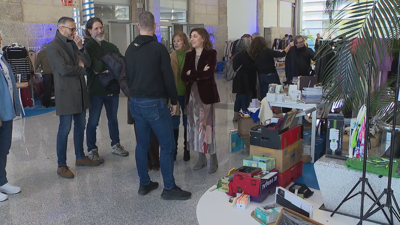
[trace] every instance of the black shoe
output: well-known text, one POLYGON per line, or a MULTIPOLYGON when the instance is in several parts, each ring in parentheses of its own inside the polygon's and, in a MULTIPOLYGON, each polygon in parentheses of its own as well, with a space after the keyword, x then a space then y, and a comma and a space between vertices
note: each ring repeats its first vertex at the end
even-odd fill
POLYGON ((158 182, 154 182, 150 181, 150 184, 146 185, 140 185, 140 187, 138 191, 139 195, 145 195, 152 191, 153 190, 157 189, 159 185, 158 182))
POLYGON ((175 185, 175 186, 173 189, 169 190, 164 189, 161 195, 161 197, 165 200, 187 200, 191 198, 191 193, 183 190, 179 187, 175 185))
POLYGON ((184 161, 186 162, 190 160, 190 151, 186 150, 184 150, 184 161))

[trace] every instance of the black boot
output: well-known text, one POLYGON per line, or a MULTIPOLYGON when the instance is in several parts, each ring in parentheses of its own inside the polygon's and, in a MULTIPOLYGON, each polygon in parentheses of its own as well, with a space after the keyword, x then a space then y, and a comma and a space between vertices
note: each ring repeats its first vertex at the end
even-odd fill
POLYGON ((187 148, 187 131, 185 128, 184 133, 184 161, 186 162, 190 160, 190 152, 187 148))
POLYGON ((176 145, 174 154, 174 161, 176 161, 177 154, 178 144, 179 133, 179 129, 174 129, 174 136, 176 145))

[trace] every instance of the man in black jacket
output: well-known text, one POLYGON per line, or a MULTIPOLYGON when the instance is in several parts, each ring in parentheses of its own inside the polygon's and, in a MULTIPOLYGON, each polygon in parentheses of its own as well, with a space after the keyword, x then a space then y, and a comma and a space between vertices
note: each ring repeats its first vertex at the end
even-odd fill
POLYGON ((186 200, 191 197, 191 193, 184 191, 176 185, 173 174, 174 166, 173 156, 175 149, 175 143, 171 116, 175 113, 177 105, 177 91, 168 51, 163 45, 154 40, 153 36, 155 29, 154 15, 149 12, 144 12, 139 15, 139 27, 140 34, 130 45, 125 54, 127 83, 130 90, 130 106, 131 113, 134 118, 137 132, 136 160, 137 168, 140 179, 140 187, 138 193, 144 195, 158 188, 158 183, 150 180, 147 167, 147 153, 149 148, 151 135, 151 130, 153 130, 160 144, 160 164, 164 182, 164 189, 161 197, 166 200, 186 200), (168 109, 168 98, 171 101, 172 107, 168 109))

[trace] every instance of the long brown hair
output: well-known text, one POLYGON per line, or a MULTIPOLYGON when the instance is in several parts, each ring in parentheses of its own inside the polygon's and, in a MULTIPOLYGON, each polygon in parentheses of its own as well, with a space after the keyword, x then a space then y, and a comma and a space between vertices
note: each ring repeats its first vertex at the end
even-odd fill
POLYGON ((266 50, 268 48, 265 39, 262 37, 255 37, 251 42, 249 53, 249 56, 250 54, 251 58, 256 59, 260 52, 266 50))
POLYGON ((190 35, 191 37, 192 32, 197 32, 204 40, 203 45, 203 49, 208 50, 214 49, 213 48, 213 46, 210 40, 210 36, 206 29, 202 28, 195 28, 191 30, 190 35))
MULTIPOLYGON (((178 37, 183 41, 184 45, 183 49, 181 49, 186 51, 190 49, 191 47, 189 43, 188 38, 186 34, 182 32, 177 32, 179 33, 175 33, 173 36, 172 40, 172 44, 173 44, 173 40, 177 37, 178 37)), ((173 47, 174 49, 174 44, 173 47)))

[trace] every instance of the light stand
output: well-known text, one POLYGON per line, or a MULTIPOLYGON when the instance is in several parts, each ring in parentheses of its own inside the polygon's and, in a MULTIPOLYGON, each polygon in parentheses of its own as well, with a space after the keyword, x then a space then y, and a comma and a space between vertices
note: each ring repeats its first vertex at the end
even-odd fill
MULTIPOLYGON (((369 135, 369 131, 370 125, 369 127, 370 107, 370 98, 371 78, 373 71, 371 60, 368 64, 367 81, 367 86, 366 113, 365 117, 366 123, 365 136, 364 134, 365 140, 364 152, 363 161, 363 167, 362 176, 347 195, 341 202, 336 209, 331 213, 331 218, 344 203, 358 195, 361 195, 360 218, 359 224, 362 224, 363 220, 369 217, 364 218, 364 206, 365 196, 369 197, 373 202, 375 202, 373 206, 377 205, 380 207, 376 210, 377 212, 380 208, 389 222, 390 221, 388 216, 384 210, 381 205, 366 176, 366 171, 367 159, 369 148, 369 142, 370 140, 369 135), (361 191, 357 192, 358 193, 353 194, 354 190, 358 187, 359 184, 361 184, 361 191), (371 192, 374 198, 365 191, 367 185, 371 192)), ((373 24, 372 40, 373 40, 376 27, 375 26, 375 19, 376 1, 374 1, 373 10, 372 12, 373 16, 371 23, 373 24)), ((373 41, 371 41, 371 45, 370 47, 371 51, 371 55, 374 55, 374 50, 373 41)))
MULTIPOLYGON (((368 218, 380 210, 384 210, 385 207, 387 207, 390 214, 390 219, 389 224, 394 224, 393 216, 394 214, 396 218, 400 223, 400 209, 395 197, 393 191, 391 187, 392 181, 393 165, 395 146, 396 119, 398 105, 399 87, 400 67, 399 63, 398 68, 397 77, 395 86, 396 90, 395 92, 394 109, 392 123, 392 132, 391 137, 390 156, 389 163, 388 180, 387 187, 382 193, 379 197, 363 217, 364 220, 368 218), (386 196, 386 204, 380 204, 380 200, 382 199, 385 194, 386 196), (374 210, 373 210, 376 205, 379 206, 374 210), (395 208, 392 204, 392 199, 395 206, 395 208)), ((400 56, 400 50, 399 52, 399 58, 400 56)), ((400 63, 400 57, 398 62, 400 63)))

